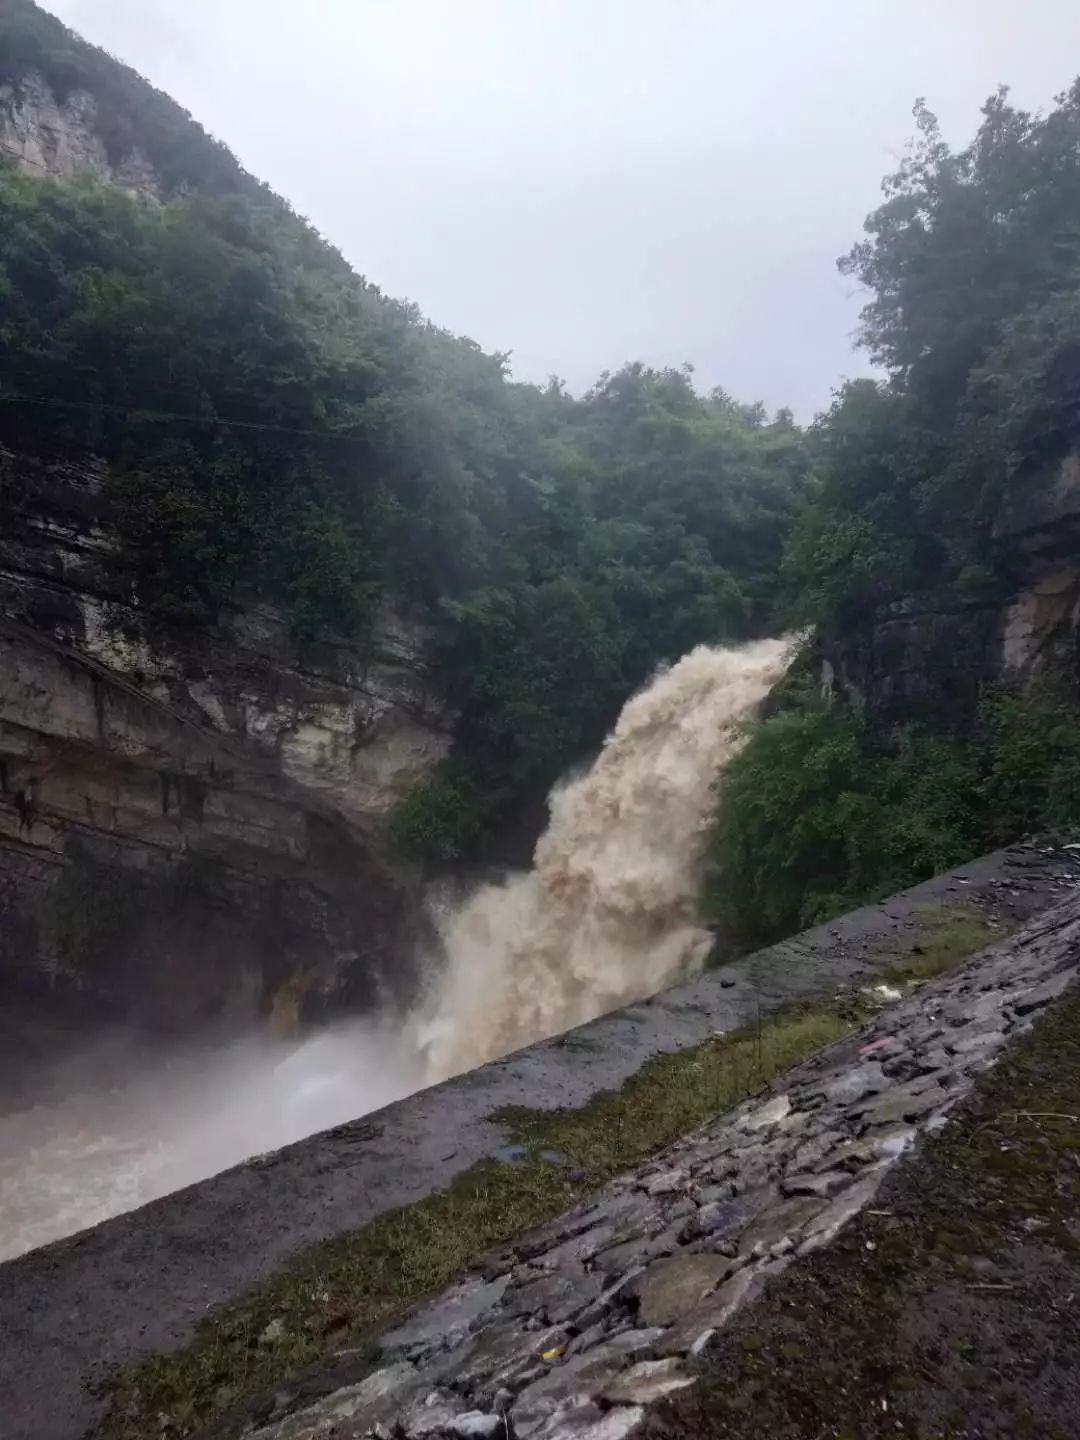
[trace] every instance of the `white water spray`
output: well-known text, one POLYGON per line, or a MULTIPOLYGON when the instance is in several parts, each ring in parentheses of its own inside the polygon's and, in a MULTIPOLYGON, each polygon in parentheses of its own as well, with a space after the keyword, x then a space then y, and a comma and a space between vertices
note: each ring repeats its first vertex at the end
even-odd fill
POLYGON ((430 990, 404 1027, 366 1018, 337 1024, 297 1045, 255 1036, 209 1055, 205 1048, 172 1055, 165 1064, 142 1047, 127 1054, 104 1042, 41 1073, 33 1102, 0 1113, 0 1261, 212 1174, 240 1160, 373 1110, 422 1087, 655 992, 700 964, 710 938, 696 921, 712 781, 738 744, 741 726, 786 667, 786 641, 762 641, 734 649, 696 648, 628 703, 596 762, 583 776, 557 787, 531 872, 482 888, 442 921, 443 954, 432 959, 430 990))

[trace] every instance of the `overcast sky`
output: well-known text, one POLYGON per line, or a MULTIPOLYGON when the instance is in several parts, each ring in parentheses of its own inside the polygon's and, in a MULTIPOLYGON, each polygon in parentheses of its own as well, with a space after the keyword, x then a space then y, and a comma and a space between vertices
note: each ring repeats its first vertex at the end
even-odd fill
POLYGON ((912 100, 924 94, 956 144, 970 137, 983 98, 1002 81, 1021 105, 1045 107, 1080 69, 1080 0, 591 0, 45 0, 49 9, 172 95, 387 292, 416 301, 432 319, 491 348, 512 350, 514 374, 539 381, 555 371, 577 391, 626 360, 694 365, 699 383, 809 417, 842 378, 866 370, 852 343, 860 299, 833 262, 853 242, 912 129, 912 100))

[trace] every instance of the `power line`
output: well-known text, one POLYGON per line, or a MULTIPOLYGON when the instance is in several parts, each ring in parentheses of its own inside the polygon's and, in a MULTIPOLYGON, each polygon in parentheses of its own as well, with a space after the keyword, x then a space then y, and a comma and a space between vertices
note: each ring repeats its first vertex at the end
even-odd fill
POLYGON ((3 143, 0 143, 0 149, 6 154, 12 157, 21 164, 25 164, 33 166, 41 170, 46 174, 50 173, 47 166, 41 162, 33 159, 21 151, 15 149, 3 143))
POLYGON ((83 401, 54 397, 31 396, 14 392, 0 392, 0 402, 45 407, 49 406, 114 413, 157 419, 177 420, 196 425, 236 428, 273 433, 288 434, 342 441, 346 443, 359 443, 360 437, 333 431, 277 425, 259 422, 232 420, 217 416, 203 416, 111 402, 83 401))

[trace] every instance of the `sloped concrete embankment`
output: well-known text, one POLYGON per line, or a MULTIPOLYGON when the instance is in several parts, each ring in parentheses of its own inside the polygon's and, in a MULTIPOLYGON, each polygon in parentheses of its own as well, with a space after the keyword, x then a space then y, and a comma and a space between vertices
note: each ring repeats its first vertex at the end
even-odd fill
MULTIPOLYGON (((319 1403, 247 1431, 256 1440, 346 1440, 350 1437, 514 1436, 518 1440, 613 1440, 635 1433, 650 1403, 694 1384, 694 1359, 772 1277, 829 1242, 853 1215, 871 1204, 884 1179, 924 1132, 936 1132, 1002 1050, 1074 982, 1080 960, 1080 895, 1075 895, 945 979, 928 985, 852 1036, 789 1073, 772 1094, 749 1101, 553 1223, 524 1237, 382 1338, 382 1365, 360 1383, 330 1391, 319 1403)), ((285 1387, 275 1401, 286 1412, 294 1401, 285 1387)))
MULTIPOLYGON (((1076 854, 1028 846, 998 853, 656 996, 351 1123, 256 1160, 0 1266, 0 1389, 6 1440, 73 1440, 100 1419, 107 1401, 91 1385, 106 1372, 184 1345, 209 1308, 230 1302, 268 1279, 309 1246, 364 1226, 382 1213, 445 1189, 456 1176, 505 1147, 506 1132, 489 1118, 499 1108, 581 1106, 601 1090, 619 1086, 657 1052, 674 1052, 751 1022, 785 1004, 831 996, 885 972, 917 940, 920 909, 960 902, 1003 927, 1042 912, 1076 885, 1080 872, 1076 854)), ((691 1215, 670 1216, 670 1206, 697 1202, 689 1193, 655 1200, 663 1229, 691 1215)))

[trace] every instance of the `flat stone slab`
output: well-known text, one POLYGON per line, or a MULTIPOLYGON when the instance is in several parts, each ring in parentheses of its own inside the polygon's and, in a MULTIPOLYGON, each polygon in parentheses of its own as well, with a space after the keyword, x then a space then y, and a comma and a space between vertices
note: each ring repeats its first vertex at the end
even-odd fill
POLYGON ((947 1094, 938 1087, 930 1088, 909 1085, 885 1092, 871 1107, 860 1113, 868 1125, 886 1125, 901 1121, 914 1121, 934 1110, 947 1098, 947 1094))
POLYGON ((316 1405, 293 1414, 283 1421, 253 1432, 253 1440, 310 1440, 311 1430, 321 1424, 341 1429, 357 1418, 366 1428, 392 1421, 409 1408, 422 1392, 431 1388, 426 1378, 411 1364, 403 1362, 375 1371, 359 1384, 337 1391, 316 1405))
POLYGON ((693 1377, 687 1374, 681 1360, 673 1358, 642 1362, 618 1376, 603 1389, 603 1397, 608 1403, 617 1404, 648 1405, 693 1383, 693 1377))
POLYGON ((1014 1007, 1019 1015, 1025 1015, 1050 1003, 1061 995, 1072 982, 1074 976, 1072 970, 1065 970, 1014 1001, 1014 1007))
POLYGON ((880 1063, 875 1061, 868 1061, 836 1077, 825 1086, 824 1093, 828 1100, 841 1103, 853 1103, 861 1100, 864 1096, 877 1093, 886 1088, 889 1083, 880 1063))
POLYGON ((813 1196, 796 1196, 778 1202, 763 1212, 741 1235, 739 1243, 740 1253, 749 1254, 758 1249, 766 1250, 803 1230, 809 1221, 824 1209, 824 1200, 813 1196))
POLYGON ((658 1355, 682 1356, 695 1353, 704 1341, 726 1325, 762 1282, 757 1267, 746 1266, 736 1272, 701 1302, 697 1308, 681 1317, 675 1325, 666 1332, 658 1347, 658 1355))
POLYGON ((441 1340, 455 1331, 464 1331, 482 1315, 493 1310, 505 1292, 509 1277, 503 1277, 490 1282, 478 1281, 467 1282, 449 1293, 446 1297, 417 1313, 403 1325, 387 1333, 382 1340, 384 1352, 400 1351, 441 1340))
POLYGON ((668 1326, 686 1312, 696 1308, 706 1294, 725 1278, 731 1267, 727 1257, 705 1254, 688 1254, 653 1262, 639 1282, 638 1292, 641 1318, 649 1326, 668 1326))

